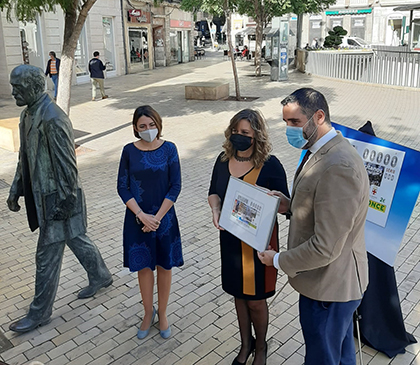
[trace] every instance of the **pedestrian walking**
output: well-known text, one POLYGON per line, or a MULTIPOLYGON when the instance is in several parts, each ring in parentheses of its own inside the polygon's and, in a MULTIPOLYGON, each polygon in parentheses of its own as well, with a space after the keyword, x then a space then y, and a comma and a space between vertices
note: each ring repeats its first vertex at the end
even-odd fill
POLYGON ((47 63, 47 67, 45 73, 46 76, 50 76, 53 82, 54 86, 54 98, 56 101, 58 89, 58 82, 60 63, 60 59, 56 57, 56 53, 54 51, 50 51, 49 54, 50 59, 49 59, 47 63))
POLYGON ((89 61, 89 70, 91 79, 92 87, 92 101, 95 101, 96 95, 96 89, 99 84, 100 91, 103 99, 109 98, 105 93, 104 86, 104 70, 107 68, 99 58, 100 53, 96 50, 93 54, 94 57, 89 61))

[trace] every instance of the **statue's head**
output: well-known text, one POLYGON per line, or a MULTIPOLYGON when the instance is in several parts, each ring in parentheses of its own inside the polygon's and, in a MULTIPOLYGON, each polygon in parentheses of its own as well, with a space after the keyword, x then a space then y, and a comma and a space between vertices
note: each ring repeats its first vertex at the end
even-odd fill
POLYGON ((10 83, 12 86, 12 94, 15 99, 18 106, 23 106, 27 105, 30 106, 36 102, 41 97, 44 92, 45 84, 45 78, 41 69, 37 67, 29 65, 19 65, 12 70, 10 77, 10 83))

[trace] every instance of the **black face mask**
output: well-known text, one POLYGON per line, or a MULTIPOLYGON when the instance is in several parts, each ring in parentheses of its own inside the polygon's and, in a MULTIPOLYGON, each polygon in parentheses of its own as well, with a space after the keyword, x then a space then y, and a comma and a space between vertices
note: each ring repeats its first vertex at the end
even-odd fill
POLYGON ((252 144, 252 138, 250 137, 239 134, 232 134, 229 139, 235 149, 239 151, 244 151, 250 148, 252 144))

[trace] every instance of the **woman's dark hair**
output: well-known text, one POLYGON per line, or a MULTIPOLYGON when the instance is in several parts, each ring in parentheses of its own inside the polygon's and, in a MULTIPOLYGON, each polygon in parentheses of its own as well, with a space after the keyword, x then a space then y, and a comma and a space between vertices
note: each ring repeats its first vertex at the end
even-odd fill
POLYGON ((269 140, 267 124, 264 117, 260 111, 251 109, 244 109, 233 116, 228 127, 225 131, 225 141, 223 145, 224 153, 222 156, 222 161, 227 161, 236 154, 230 139, 233 130, 241 120, 247 120, 254 132, 254 145, 253 152, 251 156, 251 159, 255 167, 261 167, 269 157, 272 146, 269 140))
POLYGON ((139 133, 135 130, 135 128, 140 117, 145 116, 151 118, 156 124, 158 131, 157 139, 158 137, 158 140, 161 136, 163 126, 162 125, 162 120, 158 112, 148 105, 144 105, 139 107, 134 111, 132 123, 133 127, 133 131, 136 138, 140 138, 140 137, 139 133))
POLYGON ((50 51, 49 54, 50 55, 52 55, 55 59, 56 57, 56 53, 54 51, 50 51))

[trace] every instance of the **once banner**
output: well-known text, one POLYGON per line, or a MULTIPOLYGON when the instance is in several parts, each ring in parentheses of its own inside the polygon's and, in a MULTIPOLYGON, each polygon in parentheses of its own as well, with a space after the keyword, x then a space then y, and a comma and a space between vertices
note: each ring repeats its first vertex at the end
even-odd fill
POLYGON ((332 122, 333 127, 342 133, 356 149, 363 160, 370 180, 370 194, 369 207, 365 229, 366 248, 369 252, 389 265, 393 266, 399 249, 420 191, 420 152, 344 126, 332 122))

